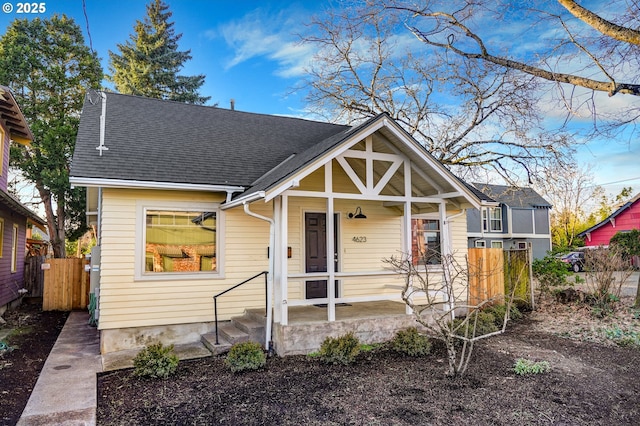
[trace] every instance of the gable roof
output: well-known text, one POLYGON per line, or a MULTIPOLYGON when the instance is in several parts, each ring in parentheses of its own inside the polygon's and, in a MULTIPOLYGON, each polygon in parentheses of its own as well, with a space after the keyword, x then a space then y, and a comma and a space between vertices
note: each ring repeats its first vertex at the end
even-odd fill
POLYGON ((215 185, 232 185, 246 188, 293 155, 303 152, 324 140, 350 127, 295 118, 265 115, 106 92, 106 110, 104 146, 108 149, 101 153, 97 149, 100 139, 100 117, 103 109, 100 94, 92 91, 85 98, 70 175, 77 184, 94 179, 99 180, 215 185))
POLYGON ((461 197, 479 206, 477 194, 428 153, 425 148, 416 141, 386 114, 380 114, 355 127, 300 119, 243 112, 126 95, 93 91, 86 96, 80 123, 70 176, 71 184, 83 186, 105 186, 201 189, 226 190, 228 194, 235 192, 234 201, 226 207, 250 199, 263 197, 266 191, 282 185, 285 180, 309 166, 316 166, 321 158, 335 154, 337 147, 346 148, 345 142, 379 131, 387 139, 414 162, 425 165, 436 171, 434 178, 437 186, 459 193, 461 197), (104 137, 104 150, 100 149, 100 136, 104 137), (101 118, 103 111, 106 118, 101 130, 101 118))
POLYGON ((592 232, 604 226, 621 214, 632 207, 640 198, 640 193, 622 205, 615 211, 610 215, 602 221, 591 227, 577 234, 577 236, 582 237, 586 236, 587 234, 592 232))
POLYGON ((522 187, 522 188, 511 186, 487 184, 477 183, 472 184, 484 195, 486 201, 492 200, 514 208, 550 208, 553 206, 534 190, 532 188, 522 187))
POLYGON ((31 220, 35 224, 39 227, 44 230, 46 222, 35 213, 25 206, 17 199, 12 195, 4 191, 0 191, 0 203, 8 208, 13 211, 31 220))

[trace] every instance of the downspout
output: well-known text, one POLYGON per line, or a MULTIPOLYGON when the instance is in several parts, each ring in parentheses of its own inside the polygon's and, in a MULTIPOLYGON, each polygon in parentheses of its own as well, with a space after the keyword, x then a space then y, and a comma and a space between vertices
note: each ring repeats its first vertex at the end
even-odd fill
POLYGON ((249 210, 249 205, 246 200, 243 204, 245 213, 250 216, 268 222, 270 226, 269 251, 269 260, 267 284, 267 289, 266 314, 267 316, 265 328, 265 348, 271 353, 273 344, 271 337, 272 332, 273 308, 273 278, 275 263, 275 221, 272 219, 258 214, 249 210))

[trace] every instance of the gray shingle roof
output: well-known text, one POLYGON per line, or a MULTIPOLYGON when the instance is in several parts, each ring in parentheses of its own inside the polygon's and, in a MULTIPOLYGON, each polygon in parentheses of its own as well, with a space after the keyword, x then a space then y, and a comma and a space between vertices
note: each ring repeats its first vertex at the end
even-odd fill
POLYGON ((510 186, 475 183, 473 185, 483 194, 491 199, 504 204, 510 207, 521 208, 552 208, 551 204, 547 201, 534 190, 530 188, 521 188, 510 186))
MULTIPOLYGON (((128 180, 193 184, 228 185, 249 187, 260 178, 292 155, 303 153, 324 140, 348 130, 349 126, 292 118, 257 114, 111 93, 107 93, 105 145, 108 149, 100 156, 96 148, 99 144, 101 105, 100 95, 93 91, 85 98, 70 175, 77 178, 128 180)), ((288 161, 281 165, 284 171, 288 161)))

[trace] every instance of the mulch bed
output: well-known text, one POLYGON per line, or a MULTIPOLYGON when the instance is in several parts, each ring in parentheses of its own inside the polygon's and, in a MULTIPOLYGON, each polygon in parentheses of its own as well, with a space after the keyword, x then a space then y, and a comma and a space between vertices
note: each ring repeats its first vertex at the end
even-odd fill
POLYGON ((445 376, 446 363, 444 347, 436 348, 432 355, 419 359, 402 356, 390 350, 379 350, 361 355, 357 363, 349 366, 325 365, 314 359, 303 356, 270 359, 263 371, 233 374, 225 367, 221 356, 181 362, 176 375, 166 380, 137 379, 129 369, 99 375, 98 388, 98 425, 158 424, 184 424, 271 425, 294 424, 323 425, 384 425, 555 424, 574 425, 597 424, 640 425, 640 382, 638 373, 640 350, 567 339, 549 333, 536 331, 532 320, 524 320, 510 328, 506 334, 477 344, 472 364, 464 377, 450 378, 445 376), (513 370, 514 363, 519 356, 537 361, 548 360, 551 366, 550 373, 519 377, 513 370))
POLYGON ((11 349, 0 351, 0 425, 14 425, 18 420, 28 400, 46 359, 54 344, 68 316, 68 312, 51 311, 47 312, 42 312, 39 306, 34 304, 23 304, 16 310, 6 312, 2 317, 8 322, 1 327, 15 329, 6 341, 11 349))

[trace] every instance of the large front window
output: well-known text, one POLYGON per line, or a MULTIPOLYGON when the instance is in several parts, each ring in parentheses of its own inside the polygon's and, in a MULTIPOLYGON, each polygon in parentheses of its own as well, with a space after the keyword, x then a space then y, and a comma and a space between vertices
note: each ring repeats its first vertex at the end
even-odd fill
POLYGON ((412 220, 412 261, 414 265, 437 265, 441 264, 441 242, 440 221, 436 219, 424 219, 418 218, 412 220))
POLYGON ((179 273, 212 272, 217 271, 216 253, 216 230, 217 220, 215 212, 190 211, 150 209, 145 211, 145 273, 179 273))

